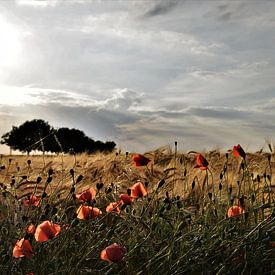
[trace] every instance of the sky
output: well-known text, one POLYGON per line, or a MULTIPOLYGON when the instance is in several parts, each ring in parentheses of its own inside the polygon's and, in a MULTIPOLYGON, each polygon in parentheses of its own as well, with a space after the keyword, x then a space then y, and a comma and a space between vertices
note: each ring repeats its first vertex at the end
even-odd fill
MULTIPOLYGON (((239 143, 247 150, 261 149, 267 142, 273 142, 275 131, 275 1, 269 0, 256 1, 150 0, 104 0, 63 0, 7 0, 0 3, 0 136, 29 119, 44 119, 55 127, 78 128, 96 140, 114 140, 123 151, 144 152, 178 141, 181 150, 227 149, 239 143)), ((0 152, 6 152, 7 148, 0 146, 0 152)))

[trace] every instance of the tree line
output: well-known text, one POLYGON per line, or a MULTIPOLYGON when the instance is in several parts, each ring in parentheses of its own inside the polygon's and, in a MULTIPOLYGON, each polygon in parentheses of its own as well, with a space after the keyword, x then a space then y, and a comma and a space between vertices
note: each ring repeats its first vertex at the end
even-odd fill
POLYGON ((19 126, 12 126, 12 130, 2 135, 0 143, 9 146, 11 150, 18 150, 25 153, 29 153, 34 150, 43 152, 60 153, 62 152, 67 153, 81 153, 85 152, 89 153, 102 152, 109 152, 113 151, 116 145, 114 141, 108 141, 104 142, 100 141, 96 141, 85 135, 84 131, 72 128, 72 129, 64 127, 56 129, 47 122, 41 119, 36 119, 25 122, 19 126))

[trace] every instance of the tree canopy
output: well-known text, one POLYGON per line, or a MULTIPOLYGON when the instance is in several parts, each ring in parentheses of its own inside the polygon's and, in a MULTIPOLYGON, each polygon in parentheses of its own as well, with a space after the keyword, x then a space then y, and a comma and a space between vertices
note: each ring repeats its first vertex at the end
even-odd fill
POLYGON ((13 150, 17 150, 29 153, 33 150, 44 152, 61 153, 59 152, 70 153, 81 153, 83 152, 94 153, 98 151, 103 152, 112 152, 116 145, 115 142, 111 141, 104 142, 100 141, 95 141, 91 138, 85 135, 83 131, 76 129, 65 128, 65 127, 56 129, 48 124, 49 123, 41 119, 35 119, 30 121, 25 122, 19 126, 12 126, 11 130, 3 135, 1 139, 1 144, 6 144, 13 150))

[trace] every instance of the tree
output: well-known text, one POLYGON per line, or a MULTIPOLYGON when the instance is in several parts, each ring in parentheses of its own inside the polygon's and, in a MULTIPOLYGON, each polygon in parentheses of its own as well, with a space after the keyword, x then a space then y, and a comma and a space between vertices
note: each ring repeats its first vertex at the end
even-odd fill
POLYGON ((81 153, 83 152, 94 153, 98 151, 103 152, 112 152, 116 145, 113 141, 108 141, 104 143, 101 141, 95 141, 91 138, 85 135, 83 131, 76 129, 63 128, 55 129, 42 119, 35 119, 34 120, 28 121, 17 127, 13 126, 11 131, 4 134, 1 140, 1 144, 6 144, 13 150, 18 150, 22 152, 26 152, 29 154, 32 150, 36 150, 44 152, 50 152, 57 153, 61 152, 68 153, 81 153))
POLYGON ((33 150, 45 151, 44 144, 48 142, 52 133, 53 133, 53 129, 48 123, 43 120, 39 119, 35 119, 33 120, 24 122, 23 124, 17 127, 13 126, 11 132, 5 133, 2 137, 1 144, 9 145, 11 149, 29 153, 33 150))
POLYGON ((85 135, 83 131, 76 129, 63 128, 59 128, 55 133, 56 137, 62 148, 59 148, 58 152, 61 152, 61 149, 64 153, 68 153, 72 152, 77 153, 81 153, 87 151, 89 151, 89 148, 94 141, 85 135))

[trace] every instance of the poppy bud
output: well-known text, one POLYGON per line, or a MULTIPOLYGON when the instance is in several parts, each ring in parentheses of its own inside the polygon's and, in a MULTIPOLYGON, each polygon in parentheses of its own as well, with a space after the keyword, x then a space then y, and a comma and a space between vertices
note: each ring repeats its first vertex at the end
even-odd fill
POLYGON ((258 183, 260 183, 260 175, 258 173, 257 178, 258 183))
POLYGON ((161 188, 165 183, 165 180, 163 179, 161 179, 158 184, 158 185, 157 189, 161 188))
POLYGON ((212 198, 212 193, 210 191, 208 194, 210 201, 212 198))
POLYGON ((25 175, 21 177, 23 178, 22 179, 26 180, 27 178, 27 176, 25 175))
POLYGON ((244 204, 244 196, 242 196, 239 198, 240 203, 240 207, 241 205, 243 208, 244 204))
POLYGON ((185 178, 187 174, 187 170, 185 168, 184 172, 184 176, 185 178))
POLYGON ((42 196, 42 199, 46 197, 47 197, 47 193, 45 192, 43 192, 41 198, 42 196))
POLYGON ((74 176, 74 170, 72 169, 70 169, 70 173, 73 178, 74 176))
POLYGON ((194 189, 195 185, 195 179, 192 183, 192 191, 194 189))
POLYGON ((168 199, 167 196, 163 201, 163 203, 167 204, 165 203, 170 203, 169 197, 168 199))
POLYGON ((219 183, 219 188, 220 192, 222 189, 222 185, 223 184, 219 183))
POLYGON ((242 161, 241 166, 241 167, 244 171, 244 163, 242 161))
POLYGON ((269 154, 267 157, 268 159, 269 164, 271 160, 271 155, 269 154))
POLYGON ((36 180, 36 183, 39 184, 42 180, 42 179, 39 175, 36 180))
POLYGON ((223 177, 223 173, 220 173, 220 179, 221 181, 223 177))
POLYGON ((31 165, 31 160, 27 160, 27 164, 30 165, 31 165))
POLYGON ((129 187, 127 190, 127 193, 130 197, 131 193, 131 189, 129 187))
POLYGON ((12 179, 11 184, 10 183, 11 187, 14 186, 15 182, 15 179, 12 179))
POLYGON ((53 169, 51 167, 48 171, 48 175, 51 176, 53 173, 53 169))
POLYGON ((49 176, 47 179, 46 183, 48 184, 52 181, 52 177, 49 176))
POLYGON ((97 183, 96 186, 97 190, 98 190, 102 189, 103 185, 103 183, 97 183))
POLYGON ((81 180, 82 182, 83 176, 81 175, 79 175, 76 181, 76 184, 80 182, 81 180))
POLYGON ((110 187, 108 187, 105 191, 106 195, 107 194, 111 192, 112 192, 112 188, 110 187))

